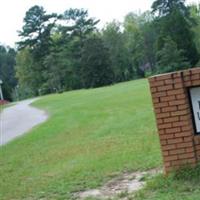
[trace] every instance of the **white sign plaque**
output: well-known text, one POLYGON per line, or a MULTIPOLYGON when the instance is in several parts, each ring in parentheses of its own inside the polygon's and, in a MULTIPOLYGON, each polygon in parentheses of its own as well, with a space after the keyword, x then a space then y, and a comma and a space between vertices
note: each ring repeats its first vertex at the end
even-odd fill
POLYGON ((200 134, 200 87, 193 87, 195 88, 190 88, 190 94, 191 102, 193 113, 194 122, 196 130, 197 131, 195 132, 200 134))

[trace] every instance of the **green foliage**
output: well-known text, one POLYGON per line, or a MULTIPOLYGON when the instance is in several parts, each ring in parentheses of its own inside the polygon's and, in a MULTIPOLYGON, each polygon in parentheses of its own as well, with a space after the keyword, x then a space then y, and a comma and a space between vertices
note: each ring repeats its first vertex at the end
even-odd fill
POLYGON ((12 94, 13 90, 17 83, 16 83, 14 66, 15 66, 15 57, 16 53, 14 49, 8 47, 0 46, 0 78, 3 82, 3 86, 2 84, 3 90, 3 94, 5 99, 11 100, 12 98, 12 94))
POLYGON ((158 13, 159 16, 165 16, 171 14, 174 10, 178 10, 182 12, 182 14, 186 15, 187 13, 188 15, 188 11, 185 5, 185 0, 155 0, 152 5, 152 10, 154 13, 158 13))
POLYGON ((48 70, 48 71, 45 75, 46 80, 47 80, 43 85, 43 90, 45 91, 42 91, 42 87, 40 94, 42 94, 46 93, 45 90, 45 83, 47 92, 47 94, 49 89, 49 93, 58 92, 62 92, 65 88, 65 81, 67 77, 67 68, 69 65, 68 60, 63 57, 63 56, 64 55, 59 52, 53 51, 55 52, 52 52, 44 58, 44 65, 48 70))
MULTIPOLYGON (((34 66, 33 68, 34 63, 30 50, 27 48, 20 51, 18 51, 18 53, 16 57, 16 76, 21 89, 23 89, 27 90, 25 91, 30 91, 30 94, 26 92, 24 94, 27 94, 28 97, 31 97, 37 94, 36 87, 37 89, 37 80, 38 76, 36 75, 40 72, 34 70, 34 66)), ((20 93, 20 94, 22 93, 23 94, 23 91, 21 90, 20 93)), ((26 96, 22 95, 24 97, 26 97, 26 96)))
POLYGON ((114 81, 112 82, 117 82, 129 80, 133 78, 133 71, 131 63, 128 61, 130 61, 129 57, 128 50, 124 41, 125 40, 125 36, 121 30, 121 26, 119 22, 114 21, 112 22, 107 24, 105 28, 103 29, 102 34, 102 38, 104 42, 104 45, 108 48, 111 62, 110 65, 112 69, 114 76, 112 80, 114 81))
POLYGON ((182 70, 188 68, 189 64, 189 61, 188 63, 185 57, 184 59, 184 51, 178 49, 176 43, 169 37, 165 39, 164 47, 159 51, 157 53, 157 72, 162 73, 164 73, 178 70, 182 70))
POLYGON ((79 9, 69 9, 64 12, 62 19, 65 20, 72 22, 72 25, 70 26, 64 27, 64 30, 72 31, 72 36, 76 36, 80 38, 82 40, 89 34, 95 30, 96 28, 97 23, 98 25, 99 20, 94 20, 96 19, 90 18, 88 16, 88 12, 87 10, 79 9))
POLYGON ((143 39, 144 39, 141 32, 140 25, 138 21, 138 17, 137 15, 133 13, 129 13, 125 18, 124 23, 124 32, 126 44, 128 51, 128 53, 131 65, 132 65, 133 73, 135 77, 136 78, 140 77, 144 77, 144 72, 141 68, 145 63, 144 56, 143 39))
POLYGON ((141 28, 141 32, 143 39, 143 48, 144 54, 143 58, 145 61, 147 68, 143 68, 145 72, 149 70, 152 72, 156 64, 156 47, 155 42, 156 44, 157 35, 153 22, 154 21, 154 17, 151 12, 146 11, 148 12, 143 13, 140 18, 141 28))
POLYGON ((51 38, 50 37, 51 31, 54 26, 57 15, 55 14, 50 14, 52 15, 47 14, 43 7, 40 7, 36 5, 29 9, 26 13, 26 15, 24 19, 24 25, 22 29, 23 30, 19 32, 19 36, 21 37, 21 41, 19 42, 18 43, 20 49, 27 47, 30 47, 36 55, 34 56, 41 56, 48 52, 49 44, 51 42, 51 38), (53 18, 54 22, 51 22, 53 18), (46 51, 41 51, 44 50, 46 51))
POLYGON ((68 66, 68 71, 70 74, 68 73, 68 78, 65 83, 66 83, 65 88, 78 89, 84 87, 83 83, 87 80, 81 80, 82 74, 81 75, 82 69, 82 59, 81 61, 83 49, 86 40, 95 32, 96 28, 96 26, 99 21, 92 18, 89 18, 88 13, 88 12, 82 9, 70 9, 66 11, 65 11, 62 20, 66 21, 66 25, 59 28, 59 32, 60 30, 62 34, 62 39, 61 39, 64 43, 62 51, 68 57, 68 61, 70 64, 69 68, 68 66))
POLYGON ((133 70, 134 78, 143 77, 144 77, 146 69, 152 69, 155 64, 155 53, 154 51, 155 35, 151 25, 152 21, 152 16, 150 13, 146 12, 141 15, 137 15, 133 13, 129 13, 125 18, 124 23, 124 27, 125 43, 128 50, 129 63, 131 64, 133 70))
MULTIPOLYGON (((44 8, 36 5, 28 10, 24 19, 24 25, 19 34, 22 40, 18 42, 16 74, 19 83, 18 92, 22 98, 57 92, 62 92, 68 90, 78 89, 86 87, 97 87, 104 85, 135 79, 158 73, 168 72, 193 67, 199 64, 200 47, 199 34, 200 21, 199 8, 197 5, 185 6, 185 0, 155 0, 152 5, 152 12, 148 11, 141 13, 128 13, 125 17, 123 23, 115 21, 108 23, 102 30, 98 30, 97 27, 99 20, 89 17, 88 11, 83 9, 68 9, 63 14, 47 13, 44 8), (109 62, 111 66, 107 66, 109 62)), ((10 94, 13 89, 13 83, 11 88, 4 85, 5 93, 10 94)), ((11 75, 12 83, 16 82, 13 74, 11 75)), ((5 71, 9 76, 9 70, 5 71)), ((0 60, 0 64, 4 62, 0 60)))
POLYGON ((157 27, 158 35, 157 45, 158 51, 162 49, 164 45, 165 41, 164 41, 166 37, 170 37, 177 45, 178 49, 184 51, 183 56, 190 62, 190 66, 195 66, 195 65, 198 61, 199 57, 198 52, 196 46, 194 42, 193 35, 191 28, 193 21, 190 16, 189 9, 189 8, 184 5, 184 0, 158 0, 153 3, 152 7, 154 12, 158 11, 160 13, 159 14, 155 22, 155 26, 157 27))
POLYGON ((82 51, 81 64, 82 62, 81 73, 81 77, 83 84, 84 87, 89 88, 99 87, 104 85, 108 85, 112 83, 113 79, 113 76, 111 66, 110 58, 108 50, 104 45, 103 40, 96 36, 92 36, 92 37, 87 39, 84 44, 82 51))
MULTIPOLYGON (((43 7, 34 6, 28 10, 24 19, 24 25, 22 29, 19 34, 22 40, 18 43, 19 53, 17 67, 17 76, 19 80, 20 86, 22 89, 26 84, 28 87, 28 91, 35 96, 39 94, 46 84, 47 80, 45 76, 48 70, 44 67, 44 57, 50 53, 50 48, 52 44, 51 32, 55 25, 55 22, 57 18, 57 14, 47 14, 43 7), (20 51, 25 51, 25 52, 20 55, 20 51)), ((50 93, 47 90, 46 93, 50 93)))
POLYGON ((26 84, 33 95, 39 95, 48 93, 59 92, 69 89, 75 89, 83 87, 79 78, 82 64, 80 59, 82 56, 82 50, 85 41, 90 34, 95 30, 95 26, 98 22, 98 21, 88 17, 88 11, 76 9, 68 9, 63 15, 47 14, 42 7, 36 6, 30 8, 24 19, 25 25, 24 23, 23 30, 19 33, 23 40, 18 43, 20 50, 17 59, 17 76, 19 80, 20 88, 24 88, 26 84), (62 22, 63 25, 58 24, 62 22), (59 23, 56 24, 57 20, 59 23))
POLYGON ((194 4, 189 7, 191 15, 191 16, 195 22, 195 24, 196 25, 192 26, 193 33, 194 31, 194 40, 198 50, 199 55, 200 53, 200 6, 199 4, 197 5, 194 4))

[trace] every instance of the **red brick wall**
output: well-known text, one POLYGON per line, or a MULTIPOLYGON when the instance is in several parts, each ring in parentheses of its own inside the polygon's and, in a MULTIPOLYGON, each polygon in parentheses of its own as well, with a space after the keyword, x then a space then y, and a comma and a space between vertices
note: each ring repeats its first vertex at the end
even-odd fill
POLYGON ((150 87, 152 95, 152 97, 157 124, 161 147, 162 151, 165 170, 167 172, 179 168, 185 164, 190 165, 195 165, 200 158, 200 135, 195 135, 192 120, 192 114, 189 101, 188 88, 195 86, 200 86, 200 68, 193 68, 195 69, 188 70, 172 73, 160 75, 149 78, 150 87))

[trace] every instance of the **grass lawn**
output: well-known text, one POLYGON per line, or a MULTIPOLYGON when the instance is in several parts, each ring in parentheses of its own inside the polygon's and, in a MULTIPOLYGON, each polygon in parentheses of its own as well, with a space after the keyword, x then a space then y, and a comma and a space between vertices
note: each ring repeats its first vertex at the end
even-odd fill
POLYGON ((167 177, 160 175, 153 179, 149 181, 145 189, 143 189, 136 194, 136 198, 130 195, 128 199, 141 200, 199 200, 200 198, 200 165, 193 169, 191 169, 187 168, 183 169, 175 174, 175 173, 172 174, 167 177))
POLYGON ((48 200, 63 199, 71 199, 73 192, 91 188, 95 188, 101 185, 119 173, 126 171, 144 170, 161 166, 161 158, 158 137, 156 131, 155 123, 150 94, 148 86, 147 80, 139 80, 119 84, 109 87, 87 90, 81 90, 46 96, 33 104, 36 106, 44 109, 49 113, 50 117, 48 121, 34 129, 24 136, 0 148, 0 200, 7 200, 16 199, 21 200, 25 199, 29 200, 38 199, 48 200))
POLYGON ((0 112, 4 111, 2 110, 4 109, 11 106, 15 105, 15 103, 7 103, 9 104, 0 105, 0 112))
POLYGON ((0 105, 0 112, 2 112, 5 106, 4 105, 0 105))
POLYGON ((0 105, 0 112, 4 111, 2 110, 5 109, 7 107, 9 107, 9 104, 5 105, 0 105))

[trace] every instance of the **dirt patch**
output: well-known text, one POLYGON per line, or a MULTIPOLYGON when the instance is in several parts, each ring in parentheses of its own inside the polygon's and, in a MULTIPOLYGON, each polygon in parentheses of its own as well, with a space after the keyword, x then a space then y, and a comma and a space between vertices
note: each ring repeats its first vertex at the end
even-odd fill
MULTIPOLYGON (((74 196, 78 199, 83 200, 90 197, 93 198, 106 199, 113 198, 120 195, 121 193, 121 196, 126 196, 125 194, 133 193, 143 188, 146 182, 147 178, 154 176, 159 173, 161 173, 161 169, 155 169, 143 172, 125 173, 113 179, 99 189, 94 189, 81 192, 78 193, 74 196)), ((119 198, 122 199, 126 199, 125 197, 123 198, 119 198)))

